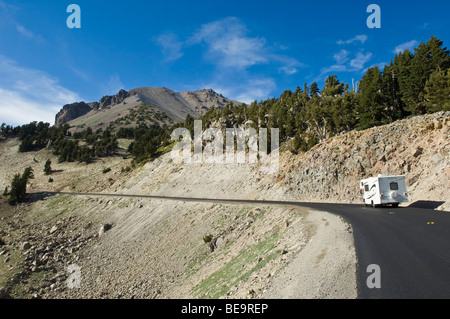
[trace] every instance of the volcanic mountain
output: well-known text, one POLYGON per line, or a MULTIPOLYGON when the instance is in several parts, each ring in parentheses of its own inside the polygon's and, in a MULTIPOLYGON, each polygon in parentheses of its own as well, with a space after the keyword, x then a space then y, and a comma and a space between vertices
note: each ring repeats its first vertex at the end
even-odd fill
POLYGON ((140 107, 141 115, 143 110, 142 105, 148 106, 145 112, 153 114, 157 119, 159 124, 166 123, 183 122, 188 114, 194 117, 200 116, 212 107, 220 109, 229 103, 240 104, 240 102, 231 100, 216 92, 211 89, 205 89, 194 91, 176 92, 164 87, 140 87, 129 91, 121 90, 115 95, 102 97, 100 101, 87 103, 83 101, 65 105, 56 116, 55 123, 57 126, 68 123, 72 126, 85 127, 103 127, 108 124, 115 121, 127 121, 126 116, 140 107))

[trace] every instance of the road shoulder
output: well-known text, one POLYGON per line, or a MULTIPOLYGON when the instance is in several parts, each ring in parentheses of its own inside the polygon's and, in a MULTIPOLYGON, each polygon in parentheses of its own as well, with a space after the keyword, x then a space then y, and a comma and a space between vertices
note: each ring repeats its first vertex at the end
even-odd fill
POLYGON ((272 285, 261 298, 280 299, 351 299, 357 298, 356 270, 356 257, 351 226, 340 217, 331 213, 313 210, 308 215, 308 221, 316 226, 316 232, 308 243, 280 273, 274 279, 272 285))

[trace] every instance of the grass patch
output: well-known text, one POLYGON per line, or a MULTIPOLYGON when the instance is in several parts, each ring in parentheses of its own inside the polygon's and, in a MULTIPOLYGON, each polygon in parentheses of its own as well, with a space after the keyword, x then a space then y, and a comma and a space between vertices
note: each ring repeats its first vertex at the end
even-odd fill
POLYGON ((48 275, 52 275, 53 273, 49 271, 41 271, 37 272, 31 273, 30 277, 26 279, 27 283, 26 285, 21 284, 19 285, 15 285, 10 292, 13 297, 17 299, 25 299, 29 298, 30 294, 28 287, 32 287, 35 289, 39 288, 41 286, 45 276, 48 275))
POLYGON ((234 286, 242 280, 245 281, 255 272, 263 268, 268 263, 279 255, 279 252, 274 250, 275 245, 281 234, 276 232, 257 243, 244 249, 236 256, 218 270, 192 289, 193 294, 198 298, 209 298, 216 299, 222 296, 234 286), (263 258, 259 263, 258 261, 259 256, 263 258))
POLYGON ((23 270, 19 267, 15 266, 17 262, 19 264, 22 260, 22 256, 18 250, 10 250, 9 252, 9 256, 4 255, 0 256, 0 286, 3 287, 7 286, 7 283, 13 278, 15 274, 20 272, 23 270), (5 263, 6 258, 9 258, 9 262, 5 263), (11 270, 10 265, 14 265, 15 267, 11 270))
POLYGON ((118 208, 121 209, 127 208, 130 204, 131 206, 131 201, 129 200, 123 200, 125 201, 121 201, 118 205, 118 208))
POLYGON ((171 141, 168 145, 159 147, 156 152, 157 153, 162 154, 160 155, 170 152, 173 148, 178 142, 179 141, 171 141))
POLYGON ((58 220, 77 209, 82 203, 78 200, 74 198, 69 195, 63 195, 59 194, 49 198, 47 203, 43 205, 36 211, 33 210, 33 216, 40 218, 45 222, 54 222, 58 220))

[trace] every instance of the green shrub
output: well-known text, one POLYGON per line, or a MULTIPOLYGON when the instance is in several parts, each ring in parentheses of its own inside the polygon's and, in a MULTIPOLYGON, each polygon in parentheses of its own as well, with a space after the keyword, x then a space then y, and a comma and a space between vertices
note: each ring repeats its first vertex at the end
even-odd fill
POLYGON ((209 235, 205 235, 203 238, 203 241, 206 243, 212 242, 211 241, 213 237, 213 235, 211 234, 207 234, 209 235))

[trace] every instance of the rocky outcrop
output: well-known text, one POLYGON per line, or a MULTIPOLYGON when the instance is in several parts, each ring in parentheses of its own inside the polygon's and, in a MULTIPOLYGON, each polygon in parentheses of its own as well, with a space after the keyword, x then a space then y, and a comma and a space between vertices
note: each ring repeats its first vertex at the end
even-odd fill
POLYGON ((81 102, 77 102, 70 104, 65 105, 60 112, 56 115, 55 120, 55 125, 58 126, 85 115, 91 111, 101 110, 122 103, 127 97, 132 96, 128 92, 122 89, 116 95, 108 96, 103 96, 99 102, 93 102, 89 103, 81 102))
POLYGON ((99 102, 94 102, 93 105, 93 109, 96 110, 107 108, 121 103, 128 97, 132 95, 126 91, 122 89, 116 95, 108 96, 103 96, 99 102))
POLYGON ((56 115, 55 120, 55 126, 59 126, 68 122, 74 119, 82 116, 86 114, 92 110, 92 106, 84 102, 76 102, 74 103, 65 105, 56 115))
POLYGON ((213 89, 204 89, 203 90, 183 92, 179 93, 187 102, 197 108, 203 109, 204 110, 213 107, 221 109, 229 103, 240 104, 239 102, 230 100, 226 98, 221 94, 216 93, 213 89))

